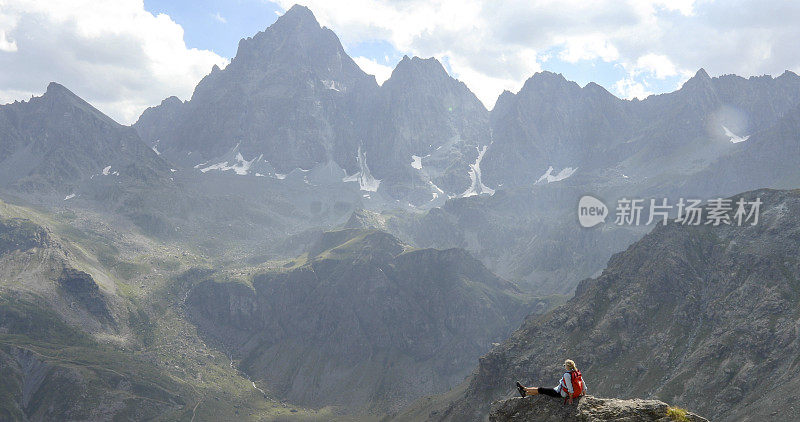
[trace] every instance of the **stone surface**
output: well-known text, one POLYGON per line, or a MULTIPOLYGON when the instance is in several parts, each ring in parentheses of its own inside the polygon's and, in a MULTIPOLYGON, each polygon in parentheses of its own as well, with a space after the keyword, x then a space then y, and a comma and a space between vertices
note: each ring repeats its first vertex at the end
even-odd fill
POLYGON ((515 422, 519 421, 542 422, 602 422, 606 421, 629 422, 644 422, 648 421, 659 422, 707 422, 707 419, 688 412, 682 418, 668 415, 669 406, 665 403, 657 400, 643 400, 639 399, 625 400, 609 398, 598 398, 591 396, 587 396, 574 400, 572 404, 564 404, 562 399, 543 396, 533 396, 524 398, 514 398, 498 401, 493 404, 489 416, 489 422, 515 422))

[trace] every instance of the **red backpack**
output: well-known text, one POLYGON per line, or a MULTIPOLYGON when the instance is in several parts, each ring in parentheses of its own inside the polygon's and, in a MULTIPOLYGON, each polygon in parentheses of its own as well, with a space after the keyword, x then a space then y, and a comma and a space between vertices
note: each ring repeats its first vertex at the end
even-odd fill
MULTIPOLYGON (((571 398, 576 398, 584 394, 584 386, 581 372, 577 370, 572 370, 574 371, 569 371, 571 378, 571 382, 573 389, 573 393, 571 394, 571 398)), ((567 398, 565 398, 565 404, 570 397, 569 392, 567 390, 567 398)))

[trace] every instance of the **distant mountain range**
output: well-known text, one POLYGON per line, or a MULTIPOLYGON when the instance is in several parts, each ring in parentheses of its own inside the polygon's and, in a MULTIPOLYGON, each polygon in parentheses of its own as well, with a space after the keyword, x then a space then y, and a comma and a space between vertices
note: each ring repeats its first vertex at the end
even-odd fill
POLYGON ((146 111, 134 126, 145 141, 179 162, 200 168, 226 169, 236 164, 249 167, 239 173, 273 175, 336 163, 338 178, 362 181, 361 188, 367 191, 379 190, 394 200, 425 208, 442 205, 440 198, 490 194, 497 190, 563 180, 575 174, 585 174, 616 185, 631 177, 635 181, 697 173, 738 148, 736 142, 775 125, 782 115, 799 104, 800 77, 788 71, 774 80, 769 76, 745 79, 731 75, 713 79, 702 69, 677 92, 631 101, 618 99, 594 82, 582 87, 548 71, 532 76, 517 94, 504 91, 490 113, 464 84, 452 78, 435 59, 403 58, 382 87, 357 67, 330 29, 321 28, 308 8, 295 5, 266 30, 240 42, 237 55, 225 70, 214 69, 197 87, 191 99, 184 103, 173 97, 146 111), (234 150, 241 156, 235 160, 224 155, 234 150))
POLYGON ((611 203, 626 195, 639 197, 724 196, 759 187, 790 188, 800 184, 800 170, 794 164, 800 155, 793 117, 800 106, 800 77, 788 71, 776 78, 725 76, 711 78, 702 68, 676 92, 631 101, 619 99, 594 82, 582 87, 558 74, 543 71, 531 77, 517 94, 504 92, 488 112, 464 84, 450 77, 436 59, 404 58, 381 87, 357 67, 328 28, 321 28, 307 7, 294 6, 265 31, 241 42, 237 55, 225 70, 214 69, 199 85, 189 102, 171 98, 145 112, 134 126, 146 142, 188 170, 254 177, 280 182, 289 175, 316 172, 327 186, 352 185, 363 193, 356 207, 377 211, 402 210, 408 223, 398 223, 392 232, 404 240, 423 246, 468 248, 501 276, 547 287, 542 293, 570 293, 578 281, 599 271, 611 254, 643 235, 644 229, 611 227, 598 233, 587 233, 568 218, 580 196, 589 192, 611 203), (569 239, 580 252, 569 256, 554 251, 548 239, 569 239), (439 206, 451 217, 441 222, 439 210, 423 218, 416 215, 439 206), (454 227, 428 227, 417 222, 435 221, 454 227), (450 234, 444 237, 432 236, 445 230, 450 234))
MULTIPOLYGON (((398 208, 413 212, 441 206, 448 198, 491 195, 496 191, 572 181, 587 188, 606 191, 669 192, 695 177, 706 180, 702 189, 687 193, 703 195, 736 193, 750 179, 727 173, 717 181, 702 175, 729 169, 733 162, 770 160, 779 163, 798 148, 776 125, 788 125, 800 104, 800 77, 789 71, 776 78, 765 76, 746 79, 733 75, 711 78, 702 68, 677 91, 633 101, 621 100, 593 82, 582 88, 558 74, 542 71, 529 79, 518 93, 503 92, 490 113, 464 84, 451 77, 436 59, 403 58, 385 83, 380 86, 354 63, 331 30, 320 26, 309 9, 295 5, 264 31, 241 41, 236 56, 225 69, 214 68, 197 86, 191 99, 183 102, 173 96, 145 111, 133 127, 149 148, 145 148, 128 128, 122 127, 58 84, 52 84, 43 97, 0 107, 0 126, 5 134, 0 145, 0 169, 4 186, 29 191, 56 188, 60 194, 78 186, 84 179, 111 174, 151 183, 155 179, 169 179, 170 169, 284 180, 291 174, 317 170, 319 183, 353 185, 365 193, 359 206, 379 210, 398 208)), ((757 169, 740 169, 772 188, 792 187, 800 178, 794 165, 775 166, 762 176, 757 169)))

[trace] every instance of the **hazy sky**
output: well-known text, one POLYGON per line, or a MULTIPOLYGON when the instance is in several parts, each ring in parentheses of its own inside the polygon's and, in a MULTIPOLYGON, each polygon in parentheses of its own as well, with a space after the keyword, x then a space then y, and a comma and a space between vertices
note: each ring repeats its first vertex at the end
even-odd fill
MULTIPOLYGON (((439 58, 453 75, 467 84, 490 109, 501 90, 517 91, 531 74, 543 70, 558 72, 583 85, 593 80, 624 99, 675 90, 702 66, 713 76, 730 73, 746 76, 769 74, 777 76, 787 69, 800 73, 800 24, 800 2, 784 0, 727 0, 723 1, 665 0, 525 0, 446 0, 432 1, 410 0, 306 0, 320 23, 335 30, 346 50, 364 70, 382 82, 404 54, 439 58)), ((238 40, 252 35, 273 23, 294 1, 238 0, 221 1, 103 0, 0 0, 0 104, 41 94, 49 81, 58 81, 121 123, 132 124, 144 109, 173 94, 187 100, 199 80, 216 64, 224 67, 236 51, 238 40)))

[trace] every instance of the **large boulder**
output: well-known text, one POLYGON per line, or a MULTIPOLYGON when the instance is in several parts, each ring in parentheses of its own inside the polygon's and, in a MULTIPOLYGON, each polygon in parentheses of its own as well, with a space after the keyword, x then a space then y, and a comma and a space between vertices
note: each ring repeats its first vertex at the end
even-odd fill
POLYGON ((534 421, 547 421, 560 422, 579 421, 583 422, 616 421, 656 421, 665 422, 669 421, 694 422, 708 421, 706 419, 682 409, 671 407, 662 401, 637 399, 627 400, 586 396, 579 398, 571 404, 564 404, 563 400, 541 395, 522 398, 513 398, 494 402, 489 417, 489 422, 534 421))

